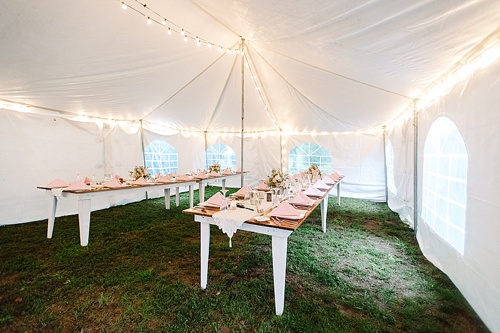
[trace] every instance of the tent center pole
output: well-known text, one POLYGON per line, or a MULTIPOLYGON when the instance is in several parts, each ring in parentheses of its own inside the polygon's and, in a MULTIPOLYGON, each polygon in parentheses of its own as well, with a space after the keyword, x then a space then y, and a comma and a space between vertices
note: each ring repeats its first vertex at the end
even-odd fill
POLYGON ((244 64, 245 60, 244 47, 244 42, 245 42, 244 38, 241 38, 241 52, 242 56, 241 65, 241 154, 240 167, 241 171, 240 186, 243 187, 244 185, 244 172, 243 174, 244 168, 244 125, 245 111, 244 104, 245 100, 244 83, 244 75, 245 73, 244 68, 245 68, 244 64))
POLYGON ((413 120, 414 130, 414 232, 415 236, 417 235, 418 225, 418 115, 416 107, 416 99, 413 104, 414 122, 413 120))

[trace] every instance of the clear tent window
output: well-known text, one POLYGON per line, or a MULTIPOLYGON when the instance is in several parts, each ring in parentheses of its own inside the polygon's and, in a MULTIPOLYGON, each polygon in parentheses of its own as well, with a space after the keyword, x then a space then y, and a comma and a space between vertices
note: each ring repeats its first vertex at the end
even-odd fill
POLYGON ((315 143, 311 142, 307 142, 298 145, 291 150, 289 156, 289 173, 292 174, 303 171, 306 171, 313 163, 320 169, 322 173, 332 173, 332 157, 329 151, 323 147, 315 143))
POLYGON ((206 156, 206 169, 207 168, 217 162, 223 170, 228 167, 232 169, 237 169, 236 159, 236 155, 234 151, 227 145, 222 143, 217 143, 207 148, 206 156))
POLYGON ((168 174, 178 170, 178 154, 176 149, 171 145, 163 141, 155 140, 146 146, 144 151, 145 157, 145 165, 148 169, 151 175, 162 174, 168 174))
POLYGON ((425 141, 423 167, 422 220, 444 240, 462 255, 464 254, 464 247, 466 226, 467 187, 468 155, 464 141, 456 125, 448 118, 440 116, 432 125, 425 141))

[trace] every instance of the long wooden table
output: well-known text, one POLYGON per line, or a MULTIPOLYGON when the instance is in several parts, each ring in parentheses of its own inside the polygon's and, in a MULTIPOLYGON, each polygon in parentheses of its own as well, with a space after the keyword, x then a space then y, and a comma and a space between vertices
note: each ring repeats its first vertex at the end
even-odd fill
MULTIPOLYGON (((232 178, 241 177, 243 173, 235 173, 233 174, 225 175, 213 176, 209 176, 206 178, 196 178, 197 183, 198 181, 199 187, 199 202, 201 203, 205 201, 205 187, 208 183, 213 182, 219 182, 219 180, 222 184, 222 190, 225 190, 226 184, 226 180, 232 178)), ((243 184, 240 185, 243 186, 243 184)), ((243 174, 245 173, 244 171, 243 174)))
POLYGON ((170 200, 171 189, 175 188, 176 192, 176 205, 179 206, 179 188, 185 186, 189 186, 189 197, 190 207, 193 207, 193 202, 195 180, 179 181, 165 183, 149 183, 146 185, 134 185, 124 186, 120 188, 104 188, 85 190, 64 190, 58 195, 50 188, 42 186, 37 187, 45 191, 51 198, 49 208, 47 234, 47 238, 52 238, 53 230, 55 222, 55 218, 58 202, 60 198, 78 199, 78 213, 80 237, 81 246, 87 246, 88 244, 90 226, 91 200, 119 194, 127 194, 141 192, 146 192, 150 190, 163 190, 165 198, 165 208, 170 209, 170 200))
MULTIPOLYGON (((242 230, 272 236, 273 275, 274 283, 275 311, 277 315, 282 315, 284 308, 285 282, 286 272, 287 246, 288 237, 302 224, 317 206, 321 206, 321 212, 322 230, 326 233, 326 221, 328 201, 328 194, 337 183, 334 183, 328 190, 324 191, 322 196, 317 198, 313 205, 304 213, 304 217, 298 220, 292 220, 280 219, 279 223, 272 220, 261 222, 251 219, 243 223, 238 230, 242 230)), ((194 207, 183 211, 183 212, 194 216, 194 220, 200 224, 200 244, 201 276, 201 288, 206 290, 208 273, 208 265, 210 241, 210 225, 215 225, 213 215, 219 210, 206 207, 200 208, 194 207)))

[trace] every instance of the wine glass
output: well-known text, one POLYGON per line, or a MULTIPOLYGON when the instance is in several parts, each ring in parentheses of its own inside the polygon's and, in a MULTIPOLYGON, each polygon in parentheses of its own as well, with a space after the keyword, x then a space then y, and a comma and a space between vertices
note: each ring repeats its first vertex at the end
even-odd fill
POLYGON ((227 210, 228 206, 228 199, 226 198, 226 194, 228 190, 224 189, 219 190, 222 192, 223 196, 222 203, 221 201, 221 206, 220 210, 227 210))

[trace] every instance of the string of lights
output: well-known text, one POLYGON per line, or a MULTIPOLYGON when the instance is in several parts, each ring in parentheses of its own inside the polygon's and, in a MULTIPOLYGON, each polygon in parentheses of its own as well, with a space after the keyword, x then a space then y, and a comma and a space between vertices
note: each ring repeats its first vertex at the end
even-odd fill
POLYGON ((145 3, 138 0, 128 0, 130 1, 122 0, 116 0, 120 3, 123 10, 129 9, 145 18, 148 25, 150 25, 154 23, 164 28, 168 35, 180 35, 186 43, 190 40, 195 41, 196 46, 201 46, 201 44, 205 44, 209 48, 215 48, 220 52, 225 52, 229 54, 233 53, 239 54, 240 52, 239 48, 235 48, 227 47, 203 38, 198 35, 193 33, 170 20, 155 10, 151 8, 145 3))

